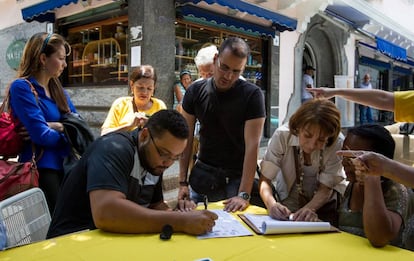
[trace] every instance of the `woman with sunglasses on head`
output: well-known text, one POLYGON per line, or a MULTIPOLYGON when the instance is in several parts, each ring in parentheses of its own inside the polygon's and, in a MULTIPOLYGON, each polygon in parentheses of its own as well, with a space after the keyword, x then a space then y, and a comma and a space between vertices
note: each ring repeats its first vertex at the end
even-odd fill
POLYGON ((66 58, 71 52, 70 46, 59 34, 37 33, 30 38, 25 45, 16 80, 10 84, 10 103, 13 115, 17 118, 26 130, 31 142, 27 141, 22 152, 19 156, 19 162, 28 162, 32 157, 32 141, 36 149, 35 155, 39 157, 37 164, 39 175, 39 186, 44 192, 50 212, 53 213, 57 195, 63 176, 63 158, 68 155, 70 147, 65 138, 63 125, 59 122, 64 114, 77 111, 64 90, 58 78, 67 66, 66 58))
POLYGON ((289 123, 278 128, 273 135, 261 164, 261 173, 259 181, 260 194, 271 217, 279 220, 312 221, 324 220, 336 225, 337 221, 337 208, 340 199, 345 189, 344 176, 340 159, 335 155, 336 151, 341 149, 344 137, 340 132, 340 112, 333 103, 328 100, 313 99, 303 103, 290 119, 289 123))
POLYGON ((131 74, 129 84, 132 96, 122 97, 119 98, 114 101, 104 122, 101 128, 101 136, 114 131, 130 131, 143 126, 146 122, 149 116, 160 110, 166 109, 165 103, 161 100, 153 97, 156 87, 157 75, 154 68, 150 65, 143 65, 135 68, 131 74))

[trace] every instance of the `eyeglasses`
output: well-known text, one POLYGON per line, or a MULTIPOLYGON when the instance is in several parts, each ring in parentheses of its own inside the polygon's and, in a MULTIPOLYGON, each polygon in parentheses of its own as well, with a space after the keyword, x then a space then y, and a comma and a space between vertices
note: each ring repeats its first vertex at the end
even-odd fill
POLYGON ((225 74, 230 73, 233 75, 238 76, 242 73, 242 70, 232 70, 226 65, 221 63, 219 57, 217 57, 217 65, 218 65, 217 67, 221 72, 225 74))
POLYGON ((148 131, 150 137, 155 148, 156 148, 157 152, 162 160, 165 161, 175 161, 180 160, 182 156, 181 154, 173 157, 168 153, 163 152, 156 144, 151 133, 151 132, 148 131))

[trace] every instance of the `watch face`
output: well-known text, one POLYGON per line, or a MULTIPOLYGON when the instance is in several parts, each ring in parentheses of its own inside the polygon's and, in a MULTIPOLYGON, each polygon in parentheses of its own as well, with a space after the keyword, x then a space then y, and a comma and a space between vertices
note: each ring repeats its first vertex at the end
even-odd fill
POLYGON ((248 193, 244 192, 240 192, 239 195, 240 197, 246 200, 249 200, 250 199, 250 195, 248 193))

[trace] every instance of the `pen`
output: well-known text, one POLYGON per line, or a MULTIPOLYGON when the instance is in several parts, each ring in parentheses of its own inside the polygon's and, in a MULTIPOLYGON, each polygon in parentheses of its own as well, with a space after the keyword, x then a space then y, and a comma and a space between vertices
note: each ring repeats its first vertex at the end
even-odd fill
POLYGON ((208 200, 208 199, 207 195, 204 195, 204 209, 207 210, 208 200))

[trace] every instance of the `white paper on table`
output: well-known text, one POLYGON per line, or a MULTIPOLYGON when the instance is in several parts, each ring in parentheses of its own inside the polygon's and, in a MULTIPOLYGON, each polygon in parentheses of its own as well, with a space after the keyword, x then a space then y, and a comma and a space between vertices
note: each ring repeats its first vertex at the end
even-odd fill
POLYGON ((283 221, 272 219, 270 216, 266 215, 248 214, 244 214, 244 217, 248 219, 251 224, 248 223, 249 226, 252 225, 256 227, 258 231, 262 234, 275 234, 296 233, 317 232, 321 232, 338 231, 333 227, 331 226, 329 222, 316 222, 294 221, 283 221))
POLYGON ((218 219, 215 221, 215 225, 213 228, 212 232, 206 233, 208 234, 201 235, 196 238, 201 239, 211 238, 230 237, 249 236, 253 235, 246 227, 231 214, 222 210, 208 210, 218 215, 218 219))

